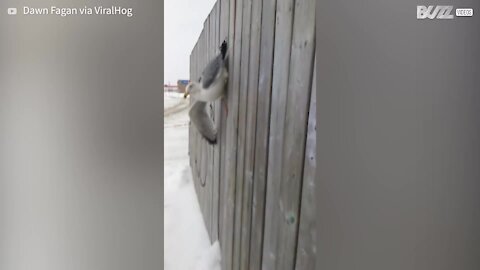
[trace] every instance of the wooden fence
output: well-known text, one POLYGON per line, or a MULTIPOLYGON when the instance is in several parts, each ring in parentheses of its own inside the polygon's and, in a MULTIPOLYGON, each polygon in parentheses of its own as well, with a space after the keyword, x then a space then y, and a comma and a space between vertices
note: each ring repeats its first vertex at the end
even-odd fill
POLYGON ((189 137, 189 151, 195 186, 205 223, 212 241, 219 240, 222 253, 222 266, 223 270, 258 269, 273 270, 314 269, 316 253, 314 204, 316 143, 315 80, 315 0, 218 0, 204 24, 203 30, 190 56, 190 79, 197 79, 207 62, 215 56, 222 41, 227 40, 229 48, 229 76, 227 98, 212 103, 209 109, 218 129, 218 143, 212 147, 200 136, 194 126, 190 124, 189 137), (228 102, 228 114, 224 111, 222 102, 228 102))

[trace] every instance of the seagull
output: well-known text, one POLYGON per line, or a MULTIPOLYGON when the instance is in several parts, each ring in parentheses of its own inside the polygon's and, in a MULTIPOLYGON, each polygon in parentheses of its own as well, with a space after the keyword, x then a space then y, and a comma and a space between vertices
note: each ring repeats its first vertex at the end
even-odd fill
POLYGON ((215 125, 213 121, 209 116, 207 112, 206 107, 207 103, 203 101, 196 101, 192 106, 189 112, 190 119, 196 127, 202 136, 211 144, 216 144, 217 131, 216 130, 215 125))
POLYGON ((194 81, 189 83, 186 87, 184 98, 187 98, 188 95, 191 95, 195 100, 207 102, 215 101, 217 99, 223 96, 225 91, 225 85, 227 81, 228 77, 228 72, 226 67, 226 63, 227 44, 224 40, 220 47, 220 53, 212 60, 208 64, 203 71, 201 76, 198 80, 198 82, 194 81))
MULTIPOLYGON (((228 77, 228 73, 226 66, 227 43, 224 40, 220 47, 220 54, 210 61, 203 71, 201 76, 197 82, 191 82, 187 85, 184 96, 185 99, 189 94, 195 101, 190 109, 189 114, 190 119, 204 138, 211 144, 215 144, 216 142, 217 133, 214 122, 209 116, 206 109, 207 105, 207 102, 211 102, 223 96, 225 92, 225 87, 228 77)), ((224 102, 226 110, 228 114, 228 110, 224 102)))

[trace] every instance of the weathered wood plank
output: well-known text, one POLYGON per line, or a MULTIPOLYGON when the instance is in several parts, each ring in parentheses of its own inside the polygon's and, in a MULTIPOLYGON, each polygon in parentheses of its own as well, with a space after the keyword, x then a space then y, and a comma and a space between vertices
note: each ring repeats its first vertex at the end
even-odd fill
MULTIPOLYGON (((213 204, 215 179, 214 176, 214 168, 215 164, 214 155, 214 146, 207 143, 207 154, 208 158, 207 169, 207 178, 208 184, 206 187, 206 198, 207 198, 205 207, 208 214, 207 219, 207 228, 211 241, 213 238, 213 204)), ((212 8, 209 18, 209 44, 207 56, 208 56, 206 65, 214 58, 217 52, 216 48, 217 44, 216 37, 216 24, 217 10, 218 2, 216 2, 212 8)), ((211 101, 208 105, 209 114, 213 121, 215 121, 215 103, 211 101)))
MULTIPOLYGON (((193 158, 194 162, 194 167, 192 167, 193 178, 195 189, 197 196, 197 201, 201 202, 200 201, 199 195, 198 178, 198 171, 199 167, 198 158, 198 138, 197 140, 198 134, 197 129, 192 125, 193 129, 192 130, 193 135, 192 140, 194 141, 194 145, 192 151, 193 158)), ((199 61, 199 57, 200 53, 199 53, 201 45, 201 35, 200 35, 197 42, 196 47, 195 59, 194 76, 191 80, 196 80, 197 76, 199 61)), ((190 106, 194 103, 194 101, 190 96, 190 101, 191 105, 190 106)))
MULTIPOLYGON (((205 195, 204 188, 206 184, 206 169, 205 171, 206 164, 206 160, 205 141, 201 134, 197 131, 198 143, 198 155, 199 157, 198 164, 200 164, 199 169, 199 190, 201 202, 200 205, 203 217, 205 218, 205 207, 204 209, 205 201, 205 195)), ((208 20, 208 16, 205 21, 202 36, 202 45, 200 55, 200 60, 198 68, 198 77, 202 76, 201 75, 202 69, 206 60, 206 56, 205 53, 208 47, 208 40, 207 38, 208 34, 208 30, 206 27, 206 21, 208 20)))
MULTIPOLYGON (((206 184, 206 150, 205 139, 198 132, 199 148, 199 163, 200 165, 199 170, 199 174, 200 190, 199 188, 200 205, 202 213, 204 220, 205 225, 205 218, 206 214, 204 204, 205 206, 205 196, 204 187, 206 184)), ((208 16, 205 21, 202 36, 202 46, 200 58, 200 63, 198 72, 200 77, 201 71, 205 64, 206 58, 206 51, 208 47, 208 30, 207 26, 208 16)))
POLYGON ((233 51, 233 61, 229 60, 229 65, 230 75, 228 92, 228 106, 229 110, 227 118, 227 131, 225 161, 225 179, 227 194, 227 199, 222 218, 225 220, 223 232, 224 246, 222 249, 224 258, 224 265, 223 269, 229 270, 233 269, 233 243, 234 221, 235 199, 236 168, 238 113, 238 105, 240 80, 239 73, 241 65, 241 48, 242 38, 241 33, 243 0, 235 0, 235 6, 231 6, 230 19, 231 22, 230 27, 234 27, 234 35, 230 35, 231 45, 231 54, 233 51), (235 22, 232 24, 233 18, 235 22))
MULTIPOLYGON (((202 167, 203 169, 203 175, 205 184, 202 190, 203 194, 203 204, 202 206, 204 214, 204 220, 207 230, 210 234, 210 215, 211 209, 210 204, 211 172, 211 154, 210 147, 211 147, 205 139, 202 139, 202 145, 203 143, 202 152, 202 157, 204 162, 202 167)), ((204 60, 201 70, 208 64, 208 62, 211 58, 212 44, 211 35, 212 37, 211 27, 211 23, 213 16, 211 12, 205 22, 205 29, 207 29, 205 40, 206 45, 204 55, 204 60)), ((210 103, 207 103, 207 113, 211 116, 210 103)))
MULTIPOLYGON (((227 115, 223 108, 227 104, 228 94, 229 96, 228 88, 232 85, 231 83, 233 75, 232 70, 230 70, 230 65, 232 65, 234 61, 229 61, 229 80, 225 97, 220 100, 221 108, 222 106, 220 124, 221 122, 220 135, 220 160, 221 164, 220 169, 220 187, 219 225, 219 237, 222 254, 222 261, 225 261, 224 255, 226 242, 224 236, 228 233, 224 231, 226 228, 225 213, 229 210, 228 201, 228 187, 225 175, 226 161, 226 155, 227 115)), ((234 26, 230 21, 234 22, 234 16, 229 15, 234 12, 235 2, 227 0, 221 0, 221 12, 220 35, 220 41, 226 40, 228 44, 228 54, 231 60, 233 57, 232 51, 233 41, 233 29, 230 35, 230 25, 234 26)))
POLYGON ((307 136, 303 177, 303 181, 300 220, 296 262, 295 270, 304 270, 315 269, 316 255, 316 243, 315 196, 315 190, 316 154, 316 71, 316 64, 313 73, 313 80, 311 89, 311 93, 307 136))
MULTIPOLYGON (((192 136, 192 125, 190 121, 189 122, 188 126, 189 142, 188 148, 189 162, 190 168, 193 168, 193 164, 192 153, 191 153, 193 146, 193 141, 191 140, 192 136)), ((194 66, 193 66, 195 54, 195 49, 196 45, 195 45, 190 55, 189 62, 189 75, 190 81, 192 77, 193 79, 193 72, 194 66)))
POLYGON ((279 254, 278 245, 283 244, 279 239, 280 235, 279 222, 283 224, 285 220, 281 218, 283 207, 280 203, 279 199, 280 197, 281 185, 280 181, 282 177, 283 145, 285 125, 285 116, 288 87, 288 82, 290 66, 290 57, 292 34, 294 0, 277 0, 274 63, 272 96, 271 117, 270 124, 269 149, 266 207, 269 211, 266 211, 264 236, 264 245, 262 263, 262 269, 271 270, 284 269, 283 266, 277 265, 283 254, 279 254))
MULTIPOLYGON (((213 148, 213 176, 212 199, 211 234, 211 241, 214 242, 218 239, 218 218, 219 200, 220 192, 219 188, 220 182, 220 155, 221 139, 220 141, 221 129, 220 123, 221 117, 221 112, 220 101, 214 101, 214 115, 215 125, 217 129, 217 144, 213 148)), ((215 48, 219 47, 219 26, 220 16, 221 8, 220 10, 221 2, 217 1, 215 8, 214 27, 214 36, 215 48)))
MULTIPOLYGON (((217 186, 215 187, 215 191, 218 192, 218 196, 215 198, 217 206, 215 209, 214 207, 216 222, 214 230, 216 240, 220 240, 219 241, 222 246, 222 242, 220 238, 222 223, 221 215, 223 195, 222 186, 223 186, 222 181, 222 169, 224 164, 223 159, 225 136, 225 121, 226 115, 223 114, 223 98, 216 101, 216 112, 217 134, 218 144, 216 148, 215 156, 217 168, 215 170, 217 181, 217 186)), ((225 39, 228 34, 228 1, 223 0, 219 0, 218 19, 217 23, 218 31, 217 40, 219 45, 225 39)))
MULTIPOLYGON (((205 141, 206 149, 205 148, 207 158, 206 163, 206 182, 207 184, 204 189, 205 195, 205 204, 204 206, 206 214, 206 227, 209 235, 211 238, 211 209, 212 197, 213 189, 212 191, 213 181, 212 173, 213 169, 212 165, 213 163, 212 146, 205 141)), ((214 46, 213 41, 213 28, 212 24, 215 16, 214 11, 213 7, 209 16, 208 26, 207 26, 209 30, 207 38, 208 38, 208 45, 207 49, 205 67, 212 58, 212 51, 214 46)), ((212 104, 208 102, 207 107, 207 111, 212 119, 212 104)))
POLYGON ((252 213, 252 222, 250 252, 250 270, 260 270, 262 261, 263 235, 266 193, 267 166, 268 158, 268 144, 270 121, 270 100, 272 84, 274 42, 276 7, 276 0, 263 0, 262 5, 261 49, 259 68, 258 96, 257 109, 257 121, 255 151, 255 158, 252 213))
POLYGON ((287 95, 285 130, 283 142, 283 156, 279 203, 282 207, 278 221, 279 234, 278 238, 282 244, 277 247, 279 258, 276 269, 293 269, 295 264, 300 205, 303 170, 304 164, 308 109, 310 98, 312 73, 314 57, 315 33, 314 29, 315 7, 315 0, 296 0, 295 5, 295 15, 289 77, 289 85, 287 95))
POLYGON ((244 177, 245 151, 246 129, 246 121, 248 89, 249 61, 250 40, 251 18, 251 14, 252 0, 244 0, 242 8, 242 31, 241 58, 242 60, 239 73, 240 78, 239 99, 238 103, 239 109, 238 122, 237 153, 236 183, 235 204, 235 214, 234 247, 234 265, 233 269, 239 270, 241 265, 240 261, 242 252, 241 247, 241 239, 244 227, 243 228, 242 217, 244 177))
MULTIPOLYGON (((198 176, 199 165, 198 160, 198 148, 199 150, 198 141, 198 134, 197 130, 193 125, 193 136, 192 140, 194 141, 194 147, 192 150, 194 162, 194 166, 192 169, 193 175, 193 179, 198 201, 200 202, 199 194, 199 190, 198 183, 199 183, 198 176)), ((200 54, 199 52, 201 48, 201 35, 200 35, 197 42, 196 49, 195 61, 194 76, 191 80, 196 80, 198 73, 198 68, 200 59, 199 58, 200 54)), ((190 101, 192 105, 194 101, 194 100, 190 98, 190 101)))
MULTIPOLYGON (((198 129, 194 128, 195 154, 195 166, 194 177, 195 185, 196 189, 197 199, 200 205, 201 201, 200 187, 199 185, 200 181, 199 174, 201 164, 200 161, 200 143, 198 129)), ((201 59, 201 51, 203 47, 203 41, 202 37, 204 31, 202 30, 197 44, 198 46, 197 50, 195 74, 194 80, 197 80, 198 74, 198 70, 200 65, 201 59)), ((190 97, 191 102, 194 103, 195 101, 190 97)))
MULTIPOLYGON (((197 196, 197 201, 199 201, 200 203, 199 197, 198 174, 199 167, 198 158, 198 140, 197 138, 198 136, 196 127, 191 124, 192 130, 192 137, 193 138, 189 139, 193 141, 193 147, 191 151, 192 161, 193 159, 192 174, 192 180, 194 181, 194 185, 197 196)), ((200 35, 197 41, 195 48, 194 67, 193 72, 193 76, 190 80, 195 80, 197 76, 198 71, 199 59, 199 51, 201 46, 200 41, 201 43, 201 35, 200 35)), ((194 100, 190 99, 190 106, 193 104, 194 100)))
MULTIPOLYGON (((196 188, 197 195, 197 199, 200 203, 201 202, 200 183, 200 165, 201 167, 200 158, 200 135, 197 129, 195 127, 195 138, 194 136, 195 142, 195 178, 194 178, 197 189, 196 188)), ((203 34, 203 30, 199 38, 198 44, 197 57, 196 66, 195 77, 194 79, 196 80, 198 76, 199 70, 198 72, 201 62, 201 51, 203 48, 203 40, 202 38, 203 34)), ((192 102, 196 102, 192 99, 191 100, 192 102)))
MULTIPOLYGON (((194 174, 195 174, 194 180, 196 185, 197 199, 201 204, 200 173, 200 165, 201 167, 200 158, 200 151, 201 147, 200 142, 200 135, 197 129, 195 128, 195 134, 194 138, 195 142, 195 170, 194 174)), ((199 74, 199 68, 201 64, 201 52, 203 48, 203 35, 204 31, 202 30, 200 37, 199 35, 197 54, 196 67, 194 80, 197 80, 199 74)), ((192 102, 195 102, 192 98, 191 99, 192 102)))
POLYGON ((250 248, 252 212, 253 184, 253 173, 255 161, 255 143, 257 102, 259 62, 260 52, 260 37, 261 25, 262 1, 252 1, 251 16, 249 50, 248 75, 246 110, 245 143, 244 157, 245 161, 243 180, 244 184, 243 190, 242 215, 241 223, 242 231, 241 238, 240 269, 250 269, 250 248))
MULTIPOLYGON (((200 205, 201 205, 202 200, 202 196, 200 183, 201 181, 200 177, 201 165, 201 137, 197 129, 195 127, 195 131, 196 149, 195 148, 196 156, 195 160, 196 166, 196 176, 197 194, 200 205)), ((198 77, 199 69, 201 65, 202 58, 202 54, 201 52, 203 49, 203 30, 202 32, 202 36, 200 37, 197 64, 196 76, 195 80, 198 77)), ((195 102, 194 99, 193 102, 195 102)))
MULTIPOLYGON (((195 140, 196 136, 196 129, 190 121, 191 136, 193 136, 188 139, 192 141, 192 147, 190 151, 191 158, 192 162, 192 179, 194 182, 195 191, 197 192, 198 188, 196 184, 197 183, 196 179, 197 163, 197 141, 195 140)), ((192 80, 196 77, 198 57, 198 49, 199 45, 198 40, 194 49, 195 54, 194 55, 193 71, 192 76, 190 79, 192 80)), ((190 107, 193 103, 193 102, 190 98, 190 107)))
MULTIPOLYGON (((193 177, 195 167, 194 158, 194 140, 192 140, 194 132, 192 123, 189 121, 189 154, 190 166, 192 171, 192 175, 193 177)), ((192 80, 194 76, 195 70, 196 52, 197 44, 199 43, 196 43, 193 49, 191 54, 190 69, 190 77, 189 75, 190 80, 192 80)), ((191 100, 189 102, 191 105, 191 100)))
MULTIPOLYGON (((209 190, 210 198, 209 196, 210 226, 209 231, 210 239, 213 243, 216 239, 215 232, 215 222, 216 216, 215 212, 216 208, 216 203, 215 201, 218 197, 218 193, 214 191, 218 185, 218 179, 216 176, 215 167, 218 160, 216 160, 216 149, 218 145, 218 137, 216 145, 209 145, 210 159, 211 164, 210 167, 210 185, 209 190)), ((210 47, 211 53, 209 61, 215 57, 219 53, 218 47, 217 34, 218 36, 217 26, 219 1, 217 1, 214 6, 211 13, 212 15, 210 28, 211 34, 210 40, 211 42, 210 47)), ((211 116, 215 124, 215 127, 218 128, 216 106, 216 102, 211 102, 211 116)))

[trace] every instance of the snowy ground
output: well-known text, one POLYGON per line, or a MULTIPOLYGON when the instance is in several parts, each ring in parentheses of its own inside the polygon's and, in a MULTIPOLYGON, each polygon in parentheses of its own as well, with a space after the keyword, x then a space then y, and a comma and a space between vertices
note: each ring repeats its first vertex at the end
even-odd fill
POLYGON ((181 94, 167 92, 164 96, 164 142, 165 147, 164 154, 164 264, 164 270, 220 270, 220 250, 217 242, 211 245, 203 220, 194 188, 189 165, 188 150, 188 100, 183 99, 181 94))

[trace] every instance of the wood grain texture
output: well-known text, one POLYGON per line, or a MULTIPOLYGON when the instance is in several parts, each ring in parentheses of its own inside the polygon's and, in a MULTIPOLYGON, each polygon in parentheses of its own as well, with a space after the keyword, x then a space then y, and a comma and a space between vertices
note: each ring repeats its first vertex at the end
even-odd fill
POLYGON ((252 216, 252 222, 250 252, 250 270, 261 270, 263 243, 263 233, 265 217, 266 184, 268 156, 268 144, 270 124, 270 104, 272 83, 273 69, 274 36, 275 32, 276 0, 264 0, 262 3, 262 14, 261 35, 258 92, 257 100, 257 120, 255 150, 255 164, 254 168, 252 216))
POLYGON ((236 168, 238 113, 239 85, 240 81, 239 72, 241 65, 241 44, 242 6, 243 0, 236 0, 234 6, 231 6, 230 13, 230 27, 231 33, 235 33, 229 37, 231 47, 229 65, 230 72, 227 103, 229 108, 227 119, 227 127, 225 157, 225 172, 226 206, 222 214, 224 221, 223 237, 224 241, 224 245, 222 248, 222 255, 223 269, 229 270, 233 269, 233 244, 235 200, 236 168))
MULTIPOLYGON (((206 155, 205 180, 206 184, 204 187, 205 201, 203 207, 206 213, 205 220, 206 228, 211 240, 211 230, 212 226, 211 222, 212 218, 212 207, 213 185, 213 153, 213 146, 205 141, 204 140, 206 155)), ((215 7, 216 3, 211 11, 207 22, 208 32, 207 38, 206 59, 204 68, 208 63, 213 57, 214 53, 214 29, 215 7)), ((207 105, 207 111, 211 119, 213 119, 213 104, 209 102, 207 105)))
MULTIPOLYGON (((207 215, 205 211, 205 192, 204 188, 207 184, 206 179, 207 173, 206 175, 207 169, 207 158, 206 143, 204 138, 200 135, 198 135, 199 139, 199 145, 200 151, 199 150, 200 159, 199 157, 200 165, 199 170, 201 175, 199 176, 201 185, 200 186, 200 202, 203 218, 204 216, 204 224, 205 222, 205 218, 207 215)), ((201 75, 201 71, 205 65, 206 61, 207 61, 207 57, 206 53, 208 48, 208 21, 209 17, 208 16, 204 23, 204 30, 202 36, 202 47, 201 60, 199 68, 199 76, 201 75)))
MULTIPOLYGON (((228 193, 225 176, 225 167, 226 133, 227 121, 226 123, 227 116, 226 112, 222 107, 227 106, 228 88, 231 84, 227 84, 227 90, 224 97, 220 100, 221 106, 221 114, 219 134, 220 138, 220 177, 219 190, 220 194, 219 199, 219 207, 218 211, 219 221, 218 227, 219 233, 220 246, 223 254, 223 248, 225 245, 224 239, 222 238, 224 226, 225 224, 222 213, 226 211, 227 205, 226 205, 228 198, 228 193)), ((229 38, 230 16, 230 0, 221 0, 221 8, 220 31, 220 42, 224 40, 228 41, 228 55, 231 55, 232 50, 231 45, 229 38)))
MULTIPOLYGON (((220 158, 221 140, 221 100, 214 101, 214 119, 215 125, 217 129, 217 144, 213 148, 213 176, 212 174, 213 182, 212 192, 211 233, 210 238, 212 242, 218 241, 219 219, 219 208, 220 186, 220 170, 221 162, 220 158)), ((214 47, 218 53, 218 48, 220 44, 219 40, 220 32, 221 6, 221 1, 217 1, 215 6, 214 29, 214 47)))
POLYGON ((251 15, 252 0, 243 0, 242 13, 242 22, 241 29, 242 33, 241 58, 241 65, 239 73, 240 78, 239 89, 239 97, 238 104, 239 108, 237 134, 238 132, 237 141, 236 188, 235 199, 235 213, 234 246, 234 270, 239 270, 241 265, 240 261, 242 252, 241 247, 241 238, 244 227, 242 222, 242 218, 244 177, 245 152, 246 130, 247 97, 249 91, 248 86, 250 41, 251 15))
POLYGON ((241 226, 240 269, 250 269, 250 246, 252 219, 253 189, 253 174, 255 162, 256 123, 257 103, 259 65, 260 47, 261 18, 262 10, 262 1, 252 1, 251 14, 249 50, 248 74, 247 83, 248 81, 247 89, 245 135, 244 171, 243 180, 244 184, 243 191, 243 199, 241 213, 242 217, 241 222, 241 226))
POLYGON ((297 252, 296 259, 296 270, 302 270, 315 269, 316 256, 316 241, 315 196, 315 190, 316 154, 316 72, 316 68, 314 68, 309 109, 307 140, 305 150, 305 158, 303 176, 303 181, 301 205, 297 252))
POLYGON ((288 81, 290 69, 290 58, 292 34, 294 0, 277 0, 277 9, 276 18, 274 63, 272 93, 271 100, 272 104, 271 111, 269 141, 269 151, 267 183, 266 209, 270 210, 266 212, 262 265, 262 269, 269 270, 283 269, 278 264, 281 255, 278 248, 282 244, 279 238, 280 227, 285 221, 281 218, 283 211, 283 206, 280 202, 280 198, 283 161, 283 145, 285 126, 285 116, 288 88, 288 81))
POLYGON ((294 25, 288 85, 283 146, 283 155, 279 202, 281 206, 280 216, 277 217, 279 233, 278 238, 282 244, 277 246, 278 261, 276 269, 293 269, 295 265, 299 215, 304 163, 307 125, 314 55, 315 35, 314 30, 315 0, 296 0, 295 5, 294 25))

